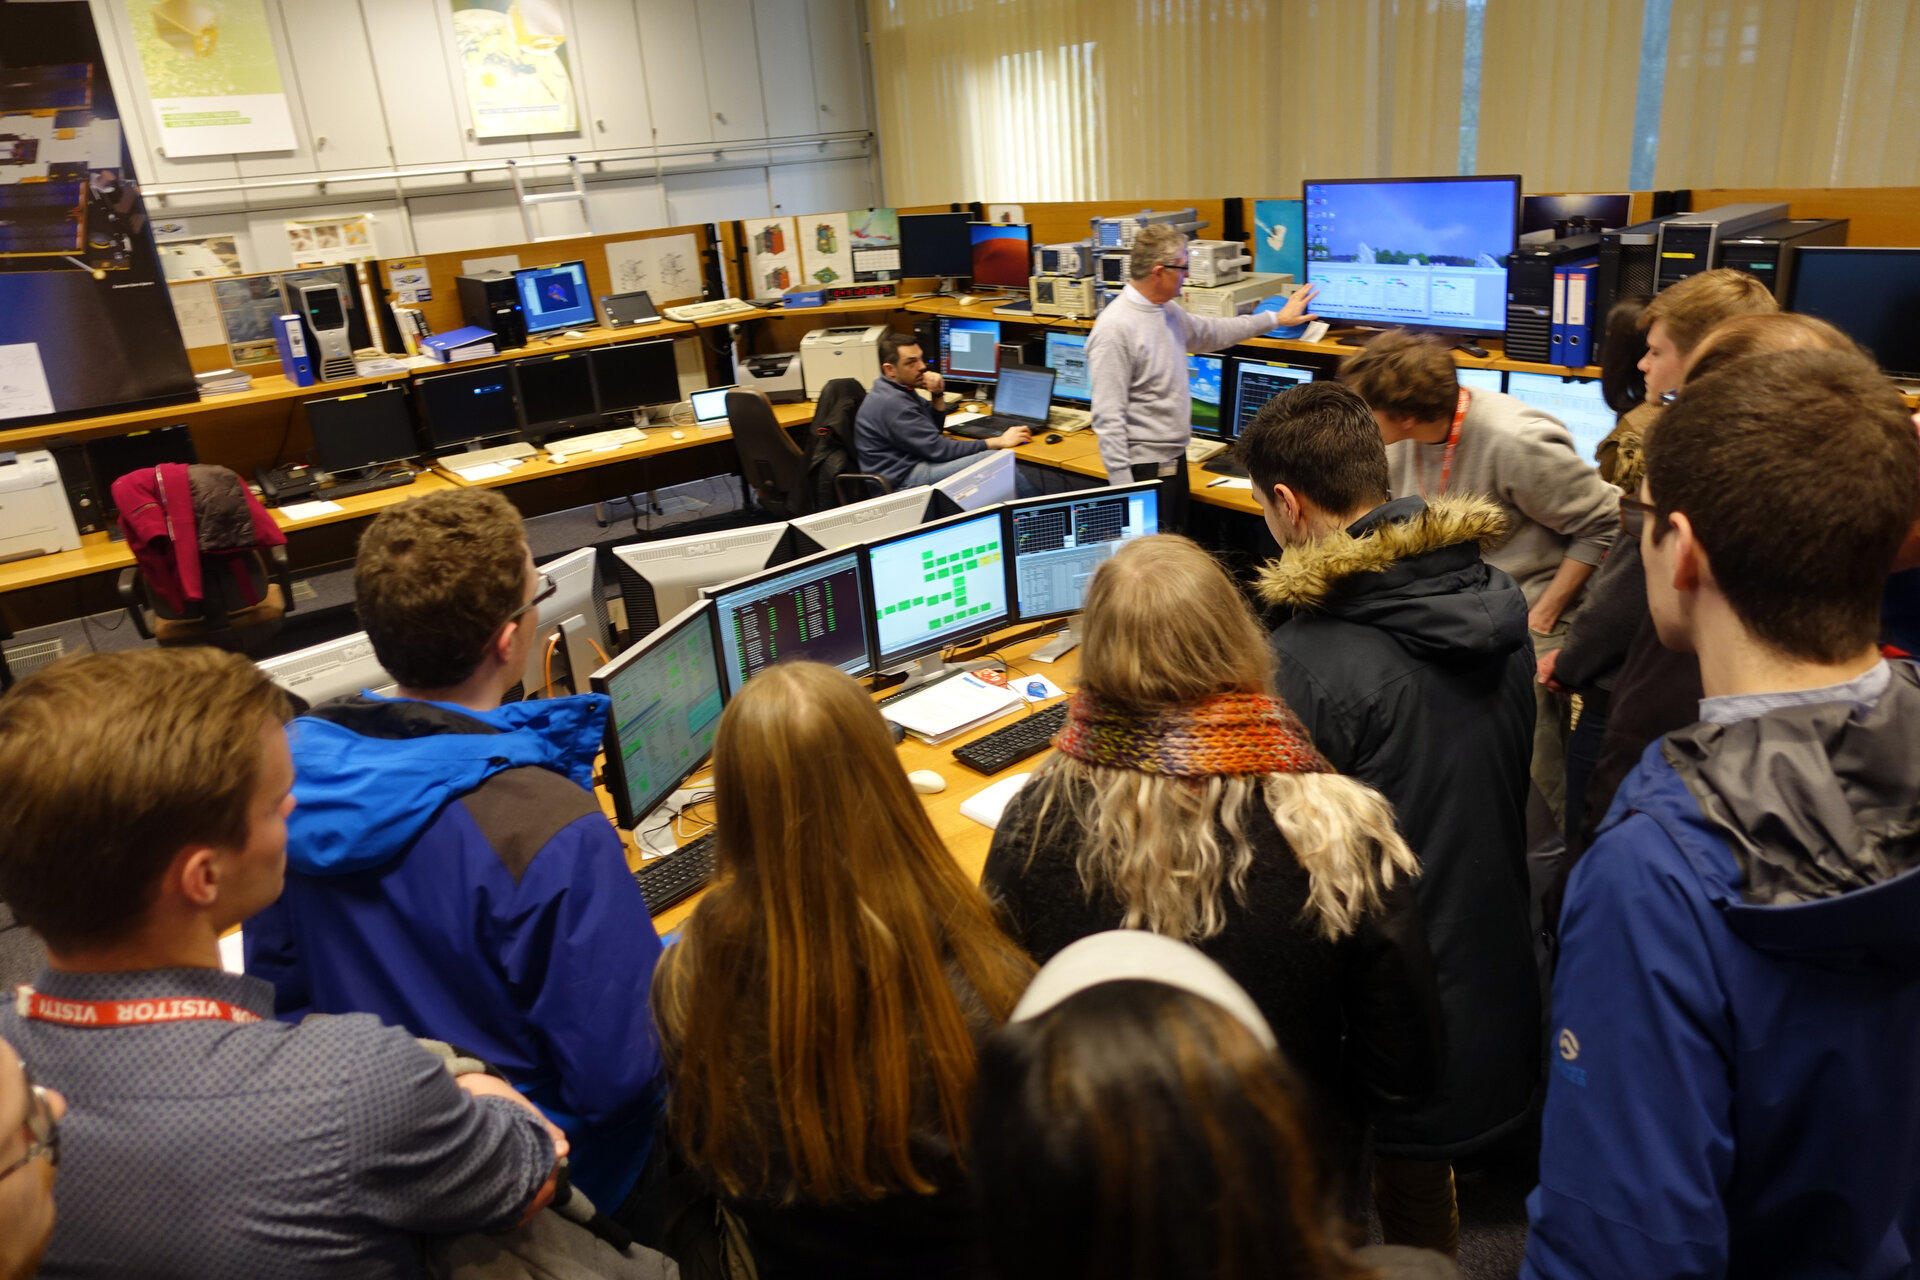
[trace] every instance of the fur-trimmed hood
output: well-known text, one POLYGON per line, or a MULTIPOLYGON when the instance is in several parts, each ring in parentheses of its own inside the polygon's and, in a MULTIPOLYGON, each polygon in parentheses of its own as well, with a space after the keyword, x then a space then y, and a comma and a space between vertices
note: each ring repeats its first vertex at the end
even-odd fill
POLYGON ((1294 613, 1322 613, 1391 631, 1409 648, 1431 653, 1464 652, 1478 656, 1510 652, 1527 642, 1525 598, 1511 576, 1486 564, 1480 553, 1500 544, 1509 530, 1504 512, 1493 501, 1473 494, 1439 497, 1430 504, 1418 497, 1397 498, 1373 510, 1349 527, 1303 547, 1291 549, 1259 571, 1256 590, 1266 603, 1294 613))

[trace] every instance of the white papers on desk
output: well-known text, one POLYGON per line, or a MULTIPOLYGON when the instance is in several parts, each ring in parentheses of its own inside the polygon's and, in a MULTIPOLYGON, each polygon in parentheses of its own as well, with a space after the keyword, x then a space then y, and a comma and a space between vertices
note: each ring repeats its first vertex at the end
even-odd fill
POLYGON ((1237 477, 1226 477, 1219 480, 1209 482, 1207 487, 1232 490, 1236 489, 1250 492, 1253 484, 1249 478, 1237 477))
POLYGON ((461 480, 470 482, 504 477, 510 474, 510 469, 505 463, 486 463, 466 468, 450 468, 461 480))
POLYGON ((942 423, 943 427, 948 429, 976 419, 986 417, 986 414, 978 412, 962 412, 947 414, 942 423))
POLYGON ((936 745, 991 720, 1024 708, 1024 700, 1009 688, 989 682, 970 673, 944 679, 907 698, 882 708, 884 718, 899 724, 917 738, 931 745, 936 745))
POLYGON ((278 510, 289 520, 298 521, 339 512, 345 509, 339 504, 329 500, 316 500, 307 502, 282 505, 278 510))

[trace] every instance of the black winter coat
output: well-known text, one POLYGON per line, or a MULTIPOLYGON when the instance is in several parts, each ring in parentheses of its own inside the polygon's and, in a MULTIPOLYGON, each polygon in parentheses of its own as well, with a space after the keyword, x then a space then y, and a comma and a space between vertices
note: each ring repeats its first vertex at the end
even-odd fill
POLYGON ((1397 498, 1310 547, 1293 549, 1261 572, 1260 592, 1285 618, 1273 633, 1278 688, 1334 767, 1380 790, 1395 807, 1399 829, 1424 869, 1413 887, 1434 959, 1446 1019, 1448 1051, 1438 1088, 1425 1104, 1376 1116, 1376 1149, 1390 1155, 1444 1160, 1472 1153, 1525 1123, 1534 1102, 1542 1054, 1541 989, 1531 936, 1525 818, 1535 708, 1526 601, 1514 579, 1481 559, 1481 545, 1497 543, 1506 522, 1498 507, 1481 497, 1397 498))

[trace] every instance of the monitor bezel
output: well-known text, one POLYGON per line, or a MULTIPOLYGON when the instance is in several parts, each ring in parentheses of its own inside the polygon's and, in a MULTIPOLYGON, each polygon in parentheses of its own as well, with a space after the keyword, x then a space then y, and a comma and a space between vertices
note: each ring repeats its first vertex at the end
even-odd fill
POLYGON ((677 377, 677 355, 674 351, 675 342, 674 338, 653 338, 612 343, 591 348, 585 353, 594 379, 597 406, 603 415, 632 412, 662 404, 673 404, 680 398, 677 377), (624 352, 636 348, 665 348, 667 364, 675 368, 675 384, 671 393, 666 399, 640 405, 608 407, 600 390, 602 362, 615 357, 613 353, 624 352))
POLYGON ((1005 526, 1000 514, 1000 503, 923 524, 902 534, 861 544, 870 640, 869 646, 877 672, 883 672, 943 651, 1019 622, 1013 599, 1010 556, 1005 549, 1005 526), (873 581, 873 551, 907 539, 926 536, 946 527, 989 518, 998 522, 1002 539, 1001 573, 1007 607, 1003 616, 955 628, 952 632, 927 641, 911 644, 904 650, 889 652, 882 650, 879 634, 878 600, 873 581))
POLYGON ((1011 605, 1019 622, 1038 622, 1073 616, 1081 612, 1080 608, 1065 610, 1026 612, 1019 596, 1017 567, 1018 555, 1014 539, 1015 519, 1019 511, 1029 508, 1122 496, 1137 492, 1153 494, 1155 499, 1155 534, 1160 532, 1160 505, 1158 500, 1163 487, 1163 481, 1153 479, 1117 486, 1105 486, 1016 500, 1002 505, 1002 538, 1006 553, 1011 605))
POLYGON ((313 441, 315 459, 329 475, 376 469, 414 458, 420 453, 417 429, 408 388, 403 385, 389 384, 384 386, 328 397, 318 397, 303 402, 303 410, 308 416, 308 428, 313 441), (337 471, 326 466, 322 455, 321 433, 314 430, 311 415, 312 406, 316 404, 339 404, 345 401, 389 395, 397 397, 404 424, 405 451, 392 457, 361 463, 337 471))
POLYGON ((903 278, 962 278, 971 276, 971 239, 970 224, 976 220, 970 211, 899 214, 903 278), (948 220, 951 227, 958 230, 957 238, 960 248, 961 270, 910 274, 906 269, 905 257, 910 239, 910 224, 922 232, 931 228, 932 220, 948 220))
POLYGON ((1303 372, 1309 375, 1305 382, 1295 385, 1304 385, 1321 380, 1321 370, 1312 366, 1281 360, 1272 360, 1260 357, 1229 356, 1227 367, 1223 374, 1223 407, 1222 430, 1219 439, 1230 444, 1238 439, 1237 421, 1239 398, 1239 369, 1246 365, 1274 367, 1303 372))
POLYGON ((1000 320, 974 316, 943 316, 939 318, 939 372, 945 377, 972 384, 997 384, 1000 361, 1000 350, 1006 332, 1000 320), (968 371, 957 372, 950 368, 950 334, 953 323, 966 324, 971 332, 988 332, 971 326, 993 324, 994 370, 989 376, 968 371))
POLYGON ((968 223, 969 251, 969 277, 974 285, 987 288, 1016 289, 1026 289, 1031 278, 1031 266, 1034 230, 1031 222, 1016 223, 973 220, 968 223), (974 228, 983 226, 1005 229, 1018 229, 1024 232, 1026 251, 1023 260, 1030 270, 1017 284, 1000 281, 986 281, 974 271, 978 241, 974 239, 974 228))
POLYGON ((574 259, 517 268, 512 273, 515 280, 516 301, 520 302, 528 334, 546 333, 571 327, 596 325, 599 317, 585 259, 574 259), (579 269, 587 316, 585 320, 572 319, 536 325, 531 309, 526 306, 526 294, 523 285, 524 280, 536 273, 558 270, 571 266, 579 269))
MULTIPOLYGON (((1785 303, 1787 310, 1800 311, 1799 291, 1805 278, 1805 262, 1809 255, 1815 258, 1837 258, 1854 255, 1890 255, 1920 258, 1920 247, 1885 246, 1811 245, 1797 247, 1792 298, 1785 303)), ((1908 380, 1920 379, 1920 369, 1898 369, 1882 363, 1882 352, 1872 351, 1872 357, 1883 373, 1892 378, 1908 380)), ((1864 348, 1868 345, 1837 320, 1828 320, 1864 348)), ((1920 366, 1920 355, 1916 355, 1915 364, 1920 366)))
MULTIPOLYGON (((588 676, 592 691, 609 698, 603 745, 604 756, 603 781, 615 809, 616 825, 623 830, 637 833, 638 823, 650 810, 634 813, 634 802, 619 746, 618 731, 609 687, 610 681, 657 646, 679 635, 681 630, 699 622, 706 627, 718 670, 720 666, 720 643, 712 601, 703 599, 676 614, 588 676)), ((662 793, 656 807, 703 767, 711 757, 711 752, 694 760, 662 793)), ((725 673, 721 671, 720 689, 723 713, 729 698, 725 673)))
POLYGON ((509 363, 487 363, 413 379, 413 386, 417 398, 418 420, 426 452, 439 456, 457 451, 482 441, 496 441, 521 438, 522 413, 517 379, 509 363), (496 371, 505 382, 511 403, 513 425, 504 431, 487 434, 463 435, 451 440, 441 440, 436 427, 436 419, 429 409, 427 387, 451 380, 482 377, 487 371, 496 371))
MULTIPOLYGON (((1500 288, 1504 300, 1510 280, 1510 258, 1518 242, 1523 214, 1523 176, 1516 174, 1426 175, 1425 176, 1303 179, 1301 187, 1302 208, 1304 212, 1309 188, 1317 186, 1356 186, 1360 185, 1510 182, 1513 188, 1511 232, 1503 266, 1509 278, 1500 288)), ((1374 317, 1342 317, 1316 305, 1315 310, 1325 321, 1383 329, 1401 328, 1416 332, 1430 332, 1477 336, 1503 336, 1506 330, 1503 301, 1501 322, 1496 326, 1482 327, 1432 321, 1389 321, 1374 317)), ((1303 229, 1302 262, 1306 286, 1315 284, 1312 258, 1306 257, 1303 229)))
POLYGON ((530 441, 537 442, 547 436, 570 430, 597 425, 600 416, 598 383, 594 370, 590 352, 570 352, 548 352, 519 358, 512 361, 516 393, 517 412, 522 430, 530 441), (567 361, 569 368, 576 359, 586 371, 588 396, 591 407, 586 415, 535 420, 529 411, 527 395, 520 385, 521 372, 526 366, 551 367, 567 361))
POLYGON ((794 573, 804 572, 816 564, 848 557, 853 558, 858 590, 864 594, 860 606, 860 628, 864 657, 860 670, 846 672, 852 678, 863 679, 875 671, 875 632, 867 623, 865 544, 852 545, 816 553, 712 587, 702 589, 703 596, 714 605, 716 649, 722 664, 722 679, 728 684, 728 697, 735 696, 750 676, 733 685, 734 672, 727 662, 724 636, 725 624, 721 614, 724 598, 794 573))

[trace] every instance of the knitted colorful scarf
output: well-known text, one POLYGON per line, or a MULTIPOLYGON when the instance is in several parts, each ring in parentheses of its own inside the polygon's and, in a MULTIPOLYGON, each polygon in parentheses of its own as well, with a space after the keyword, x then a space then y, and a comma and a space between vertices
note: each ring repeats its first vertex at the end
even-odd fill
POLYGON ((1178 777, 1280 773, 1335 772, 1312 743, 1303 725, 1281 700, 1258 694, 1219 694, 1182 707, 1144 713, 1099 699, 1084 691, 1073 696, 1066 726, 1053 743, 1063 754, 1089 764, 1178 777))

